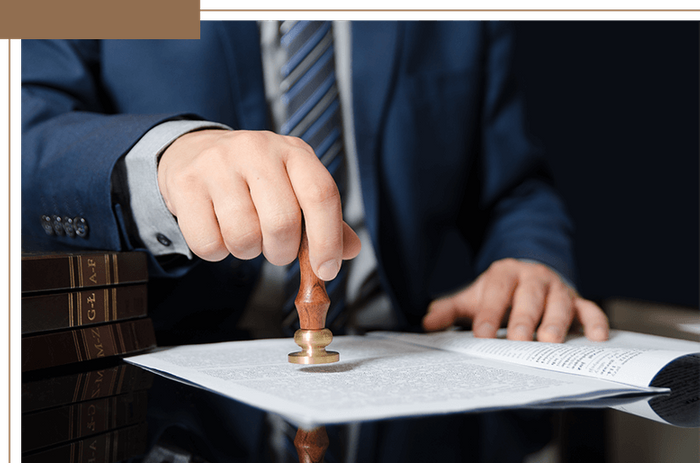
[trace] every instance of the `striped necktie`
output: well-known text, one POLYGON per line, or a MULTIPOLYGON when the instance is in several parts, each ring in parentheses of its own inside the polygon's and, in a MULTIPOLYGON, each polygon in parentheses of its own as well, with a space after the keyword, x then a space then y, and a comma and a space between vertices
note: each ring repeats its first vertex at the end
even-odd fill
MULTIPOLYGON (((273 114, 277 114, 278 129, 280 134, 299 137, 308 143, 334 178, 342 196, 345 185, 345 176, 341 114, 335 70, 332 23, 327 21, 283 21, 279 27, 280 96, 273 106, 273 114)), ((283 326, 287 335, 292 335, 299 327, 294 302, 299 286, 299 266, 296 260, 287 273, 285 283, 287 299, 284 305, 285 316, 283 326)), ((346 271, 342 266, 339 275, 325 286, 332 302, 327 317, 327 326, 333 328, 343 310, 346 271)))

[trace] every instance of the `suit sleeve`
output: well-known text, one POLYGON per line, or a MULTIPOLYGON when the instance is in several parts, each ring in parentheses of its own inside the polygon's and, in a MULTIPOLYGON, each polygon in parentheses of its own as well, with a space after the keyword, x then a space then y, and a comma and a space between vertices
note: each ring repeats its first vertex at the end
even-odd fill
MULTIPOLYGON (((27 40, 22 42, 22 229, 23 249, 56 250, 94 249, 111 250, 134 250, 142 246, 129 235, 128 195, 114 194, 112 180, 116 165, 138 140, 153 127, 165 121, 196 117, 183 114, 119 114, 114 110, 110 96, 100 85, 100 41, 66 41, 27 40), (80 222, 84 227, 81 233, 70 233, 70 221, 80 222), (66 225, 65 231, 55 226, 57 221, 66 225)), ((156 273, 163 269, 157 264, 156 273)))
MULTIPOLYGON (((487 26, 488 36, 485 57, 485 80, 482 119, 479 203, 477 207, 483 214, 479 251, 476 256, 476 270, 480 274, 494 261, 508 257, 538 261, 549 266, 571 282, 575 281, 572 236, 573 228, 562 201, 556 192, 542 153, 526 135, 522 101, 516 91, 512 65, 512 34, 506 25, 490 22, 487 26)), ((463 217, 465 223, 470 219, 463 217)))

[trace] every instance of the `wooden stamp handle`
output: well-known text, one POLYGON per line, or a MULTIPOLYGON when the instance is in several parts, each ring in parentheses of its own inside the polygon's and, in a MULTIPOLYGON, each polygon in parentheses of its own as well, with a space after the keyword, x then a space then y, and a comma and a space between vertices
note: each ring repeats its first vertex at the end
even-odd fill
POLYGON ((324 281, 318 278, 313 271, 309 259, 309 250, 307 233, 303 224, 302 226, 302 234, 298 257, 300 268, 300 286, 298 294, 295 300, 295 305, 299 316, 300 326, 301 330, 321 330, 325 328, 326 317, 330 304, 330 300, 326 291, 324 281))
POLYGON ((300 268, 300 289, 294 302, 299 316, 300 328, 294 335, 294 340, 303 351, 290 353, 287 358, 290 363, 303 364, 325 364, 339 361, 339 352, 326 351, 325 347, 331 343, 333 338, 331 331, 325 328, 326 317, 330 304, 330 300, 326 291, 324 282, 316 276, 311 267, 309 257, 308 237, 304 226, 302 226, 302 237, 298 257, 300 268))

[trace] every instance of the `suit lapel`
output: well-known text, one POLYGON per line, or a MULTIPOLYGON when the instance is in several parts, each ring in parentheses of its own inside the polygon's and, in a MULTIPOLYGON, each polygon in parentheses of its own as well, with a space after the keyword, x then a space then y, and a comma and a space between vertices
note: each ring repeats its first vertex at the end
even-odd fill
POLYGON ((377 157, 381 131, 390 90, 395 79, 395 71, 398 63, 399 23, 368 21, 352 23, 352 67, 353 71, 352 82, 354 120, 361 179, 367 225, 374 245, 378 247, 378 161, 377 157))

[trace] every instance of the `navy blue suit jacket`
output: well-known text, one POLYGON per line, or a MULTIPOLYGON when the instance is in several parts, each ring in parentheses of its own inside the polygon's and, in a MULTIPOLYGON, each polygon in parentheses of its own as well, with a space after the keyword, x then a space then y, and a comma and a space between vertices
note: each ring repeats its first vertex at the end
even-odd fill
MULTIPOLYGON (((410 325, 418 323, 432 297, 467 283, 496 260, 508 257, 534 259, 549 265, 566 277, 573 278, 570 223, 545 171, 541 156, 524 134, 521 103, 515 90, 510 60, 512 38, 506 25, 496 23, 430 22, 357 22, 352 28, 352 73, 354 120, 367 223, 379 260, 379 270, 385 286, 410 325)), ((198 118, 220 122, 237 129, 269 129, 263 83, 258 31, 255 23, 229 22, 202 22, 200 40, 168 41, 23 41, 22 76, 23 151, 22 156, 23 240, 46 249, 130 249, 139 245, 129 241, 122 219, 126 206, 113 199, 109 184, 115 164, 153 125, 176 118, 198 118), (91 229, 86 239, 45 235, 39 219, 43 214, 86 218, 91 229)), ((156 265, 154 274, 164 271, 156 265)))

